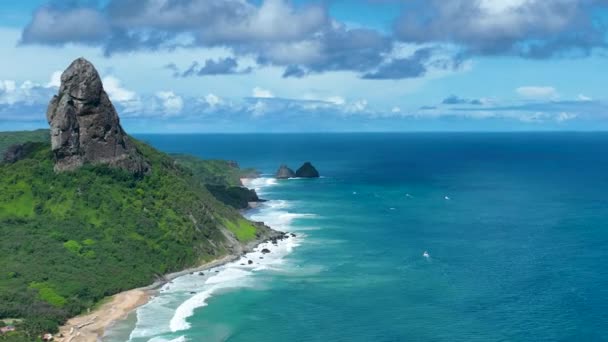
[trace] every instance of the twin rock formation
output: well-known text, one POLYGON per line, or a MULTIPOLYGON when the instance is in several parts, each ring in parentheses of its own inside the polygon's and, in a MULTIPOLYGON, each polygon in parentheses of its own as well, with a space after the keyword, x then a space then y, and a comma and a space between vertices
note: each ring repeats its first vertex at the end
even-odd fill
POLYGON ((137 175, 142 175, 149 172, 150 166, 138 151, 122 128, 116 111, 103 87, 101 79, 97 71, 91 63, 82 57, 74 61, 62 74, 59 92, 50 102, 47 112, 47 119, 51 129, 51 137, 52 149, 55 159, 55 170, 58 172, 75 170, 85 164, 103 164, 123 169, 137 175))
POLYGON ((286 165, 282 165, 279 169, 276 174, 276 179, 285 179, 298 177, 299 178, 318 178, 320 177, 319 173, 316 169, 310 162, 306 162, 295 172, 286 165))

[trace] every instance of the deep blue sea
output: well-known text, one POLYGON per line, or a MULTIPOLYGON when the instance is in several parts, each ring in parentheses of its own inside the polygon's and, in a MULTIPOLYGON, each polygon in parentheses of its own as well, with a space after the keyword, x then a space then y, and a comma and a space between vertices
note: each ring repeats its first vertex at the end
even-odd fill
POLYGON ((250 183, 269 202, 247 215, 279 229, 294 232, 297 237, 275 248, 265 260, 253 254, 254 266, 228 265, 202 276, 187 275, 166 286, 156 298, 110 330, 105 341, 385 341, 608 341, 608 133, 414 133, 406 134, 138 135, 162 151, 187 153, 206 158, 235 160, 243 167, 255 167, 266 176, 250 183), (276 181, 270 177, 283 162, 295 169, 309 160, 321 171, 322 179, 276 181))

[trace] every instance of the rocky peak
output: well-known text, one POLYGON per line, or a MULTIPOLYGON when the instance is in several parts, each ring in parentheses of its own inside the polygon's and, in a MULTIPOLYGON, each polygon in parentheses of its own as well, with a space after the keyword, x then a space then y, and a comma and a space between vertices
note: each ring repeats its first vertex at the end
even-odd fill
POLYGON ((83 58, 78 58, 65 70, 61 77, 61 83, 58 95, 54 96, 48 107, 47 114, 47 119, 51 128, 51 138, 52 148, 55 158, 55 170, 59 172, 74 170, 87 163, 92 164, 104 164, 125 169, 136 174, 144 174, 148 172, 150 167, 131 142, 122 128, 116 111, 103 87, 101 79, 96 69, 90 62, 83 58))
POLYGON ((276 178, 281 179, 286 179, 295 177, 295 172, 286 165, 281 165, 276 174, 276 178))
POLYGON ((305 178, 316 178, 320 177, 319 173, 315 167, 309 162, 305 162, 296 172, 296 177, 305 178))

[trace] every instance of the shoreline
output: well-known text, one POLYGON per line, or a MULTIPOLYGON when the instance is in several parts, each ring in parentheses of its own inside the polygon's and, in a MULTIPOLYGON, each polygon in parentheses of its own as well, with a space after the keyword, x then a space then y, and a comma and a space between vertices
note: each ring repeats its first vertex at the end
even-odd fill
MULTIPOLYGON (((69 319, 59 328, 59 332, 54 335, 54 341, 63 342, 98 342, 103 338, 105 331, 117 322, 126 318, 129 314, 145 304, 158 293, 161 287, 179 277, 198 272, 206 271, 236 261, 248 253, 252 252, 257 246, 284 236, 285 233, 276 231, 269 226, 271 234, 260 239, 252 241, 243 246, 235 253, 226 255, 197 266, 174 272, 164 275, 150 285, 120 292, 110 297, 97 308, 91 311, 69 319)), ((242 215, 249 211, 260 207, 256 205, 242 211, 242 215)))

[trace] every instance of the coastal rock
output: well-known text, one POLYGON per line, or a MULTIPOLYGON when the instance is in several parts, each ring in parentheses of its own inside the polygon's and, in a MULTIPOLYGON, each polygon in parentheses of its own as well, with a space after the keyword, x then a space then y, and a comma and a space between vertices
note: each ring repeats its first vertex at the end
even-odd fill
POLYGON ((285 179, 292 178, 296 177, 296 173, 286 165, 281 165, 276 174, 276 178, 279 179, 285 179))
POLYGON ((120 125, 119 118, 115 109, 103 87, 101 79, 97 71, 91 63, 83 58, 78 58, 62 73, 59 92, 50 102, 47 111, 47 119, 51 129, 51 142, 55 160, 55 170, 59 172, 74 170, 85 164, 103 164, 124 169, 135 174, 142 175, 149 171, 150 166, 138 152, 120 125))
POLYGON ((263 248, 261 252, 262 254, 266 254, 270 253, 270 250, 265 248, 264 249, 263 248))
POLYGON ((250 265, 254 263, 253 262, 252 260, 248 260, 248 264, 250 265))
POLYGON ((296 172, 296 177, 305 178, 318 178, 320 177, 319 173, 315 167, 309 162, 305 162, 296 172))

